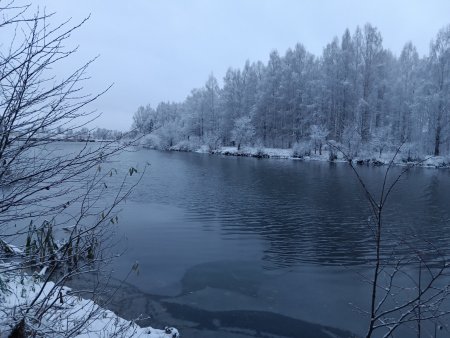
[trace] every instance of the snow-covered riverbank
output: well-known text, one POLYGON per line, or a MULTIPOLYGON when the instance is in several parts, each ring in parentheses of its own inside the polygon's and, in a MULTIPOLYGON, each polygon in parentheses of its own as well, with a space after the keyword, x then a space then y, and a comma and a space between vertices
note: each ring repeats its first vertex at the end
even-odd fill
POLYGON ((11 325, 15 325, 17 321, 24 317, 24 313, 33 300, 37 297, 35 305, 42 310, 48 307, 48 311, 40 312, 43 316, 37 322, 29 312, 30 318, 26 323, 29 328, 38 327, 45 337, 55 337, 65 336, 70 332, 72 337, 81 338, 122 337, 163 338, 176 338, 180 336, 176 329, 167 327, 163 330, 155 329, 150 327, 142 328, 132 321, 125 320, 114 313, 99 306, 91 300, 81 298, 68 287, 56 287, 53 282, 43 283, 41 276, 20 275, 11 273, 11 274, 1 276, 0 285, 0 337, 8 337, 12 329, 11 325))
MULTIPOLYGON (((203 146, 196 148, 176 145, 166 150, 169 151, 176 151, 205 153, 229 156, 236 156, 262 158, 287 159, 309 161, 346 162, 347 161, 342 154, 336 152, 331 155, 329 150, 323 150, 321 154, 312 152, 307 155, 300 155, 293 149, 270 148, 256 147, 243 147, 239 150, 235 147, 220 147, 215 150, 210 150, 207 146, 203 146)), ((395 158, 393 164, 400 166, 417 166, 429 168, 450 168, 450 156, 434 156, 430 155, 411 160, 406 152, 400 152, 395 158)), ((394 152, 386 152, 381 155, 377 154, 363 154, 359 156, 355 156, 351 161, 357 165, 370 165, 377 166, 388 165, 394 156, 394 152)))

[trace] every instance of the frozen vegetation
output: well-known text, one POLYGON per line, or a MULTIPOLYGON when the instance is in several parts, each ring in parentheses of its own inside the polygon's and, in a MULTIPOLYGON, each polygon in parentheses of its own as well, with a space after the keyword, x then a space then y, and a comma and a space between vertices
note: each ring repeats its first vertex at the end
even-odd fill
MULTIPOLYGON (((332 40, 319 56, 311 55, 300 43, 281 56, 277 51, 271 52, 268 63, 247 61, 242 69, 229 69, 221 83, 211 74, 202 88, 194 89, 181 103, 161 103, 154 109, 149 106, 139 108, 133 117, 133 136, 103 129, 92 132, 85 126, 97 116, 88 108, 102 93, 86 93, 87 70, 92 60, 74 69, 63 63, 77 51, 68 40, 84 22, 73 24, 69 20, 55 25, 47 11, 30 13, 30 7, 12 0, 0 7, 0 27, 3 33, 0 48, 0 104, 2 111, 0 122, 0 178, 2 197, 0 201, 0 335, 15 337, 179 337, 178 331, 172 327, 161 330, 140 327, 133 321, 128 321, 95 303, 102 290, 87 290, 94 300, 81 298, 79 292, 66 287, 69 281, 83 274, 100 273, 102 266, 112 258, 106 256, 118 217, 116 210, 138 184, 141 173, 134 166, 128 169, 121 184, 116 187, 108 184, 108 178, 121 173, 108 167, 109 161, 133 144, 134 136, 139 136, 142 146, 165 150, 209 152, 227 155, 341 161, 380 165, 386 163, 401 144, 401 150, 394 160, 400 164, 417 163, 438 167, 448 166, 450 151, 450 25, 439 31, 431 43, 428 55, 420 57, 412 43, 407 43, 398 57, 383 47, 380 32, 369 24, 332 40), (59 152, 49 145, 58 140, 84 141, 85 145, 68 152, 59 152), (68 233, 63 241, 54 234, 62 229, 68 233), (88 144, 95 139, 105 141, 91 149, 88 144), (55 75, 54 69, 65 69, 65 74, 55 75), (8 244, 11 240, 24 250, 8 244)), ((378 203, 366 192, 377 216, 378 247, 380 247, 383 199, 378 203)), ((410 312, 424 309, 423 293, 430 289, 419 287, 418 300, 410 312)), ((389 311, 378 314, 377 320, 384 324, 389 311)), ((376 312, 372 308, 370 330, 374 330, 376 312)), ((373 299, 376 299, 378 283, 373 282, 373 299)), ((444 300, 448 293, 447 287, 440 294, 444 300)))
MULTIPOLYGON (((107 310, 100 307, 91 300, 81 298, 68 287, 58 286, 51 282, 45 283, 44 273, 32 275, 10 273, 2 276, 1 282, 0 303, 1 307, 0 316, 0 337, 7 336, 12 330, 10 319, 27 310, 29 304, 36 298, 36 304, 48 309, 40 320, 35 322, 39 327, 34 328, 32 322, 28 322, 27 330, 38 329, 41 334, 47 337, 54 337, 69 336, 78 338, 113 337, 174 338, 179 337, 178 331, 173 328, 167 328, 163 330, 154 329, 150 327, 142 328, 132 321, 128 321, 107 310)), ((16 333, 20 327, 16 326, 16 333)))
POLYGON ((381 34, 374 26, 367 24, 362 28, 358 28, 353 32, 346 30, 340 39, 336 37, 327 45, 320 56, 311 55, 300 43, 281 56, 277 51, 271 52, 268 63, 247 61, 242 69, 229 69, 221 83, 211 74, 204 86, 193 90, 183 102, 177 103, 162 102, 155 109, 149 105, 140 107, 134 115, 134 130, 145 137, 143 144, 149 147, 166 150, 202 151, 253 155, 257 149, 280 157, 327 158, 325 146, 331 142, 351 159, 385 161, 386 154, 393 154, 401 144, 401 162, 421 162, 432 156, 436 156, 438 165, 447 164, 450 148, 450 25, 441 29, 430 43, 429 55, 420 57, 412 42, 406 43, 400 55, 396 56, 383 47, 381 34))
POLYGON ((115 256, 108 250, 113 247, 114 226, 118 221, 116 208, 129 195, 139 179, 135 180, 138 170, 132 167, 124 171, 121 187, 109 185, 108 177, 122 174, 108 166, 112 159, 128 147, 131 141, 115 142, 122 134, 104 129, 98 129, 90 135, 87 123, 95 119, 94 111, 84 108, 102 94, 91 94, 83 89, 89 76, 85 73, 92 60, 73 68, 65 63, 78 49, 68 47, 71 34, 82 25, 84 21, 74 24, 69 20, 54 24, 54 13, 37 9, 34 13, 32 5, 12 0, 0 5, 0 108, 0 337, 18 338, 33 337, 178 337, 177 329, 169 328, 162 330, 138 327, 133 321, 128 321, 101 307, 109 303, 102 298, 106 283, 86 286, 77 292, 66 287, 69 282, 83 275, 100 275, 104 266, 115 256), (58 148, 55 142, 60 140, 83 142, 72 147, 58 148), (55 67, 65 71, 60 74, 54 73, 55 67), (103 140, 98 144, 90 145, 94 139, 103 140), (88 295, 89 299, 79 298, 80 294, 88 295))

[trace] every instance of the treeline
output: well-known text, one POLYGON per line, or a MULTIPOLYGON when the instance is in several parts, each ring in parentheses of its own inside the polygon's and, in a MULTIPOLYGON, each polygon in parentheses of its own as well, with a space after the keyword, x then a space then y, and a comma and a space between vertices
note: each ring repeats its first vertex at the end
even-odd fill
POLYGON ((38 137, 43 137, 51 139, 66 140, 72 141, 99 140, 119 140, 127 134, 120 131, 103 128, 98 128, 90 129, 86 127, 79 128, 75 127, 75 128, 71 127, 65 128, 61 126, 53 129, 42 128, 36 135, 38 137))
POLYGON ((360 152, 378 152, 403 143, 409 150, 419 154, 449 155, 450 65, 450 26, 441 29, 430 43, 429 55, 421 57, 411 42, 406 43, 398 57, 383 47, 381 33, 373 26, 367 23, 362 29, 358 27, 353 34, 347 29, 339 40, 336 36, 324 49, 322 55, 318 57, 311 54, 299 43, 282 56, 276 51, 271 52, 268 63, 247 61, 242 69, 228 69, 221 88, 212 74, 202 88, 194 89, 183 103, 160 103, 154 110, 151 106, 140 107, 134 115, 133 127, 141 133, 149 134, 148 141, 152 146, 161 148, 209 146, 212 150, 224 145, 257 145, 266 147, 289 148, 303 144, 313 144, 325 139, 337 141, 355 156, 360 152))

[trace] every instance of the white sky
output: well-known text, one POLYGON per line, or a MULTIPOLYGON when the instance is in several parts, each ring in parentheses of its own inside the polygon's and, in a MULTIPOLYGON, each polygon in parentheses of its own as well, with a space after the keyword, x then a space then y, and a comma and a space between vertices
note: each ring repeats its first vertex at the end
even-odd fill
POLYGON ((56 19, 61 20, 72 17, 74 23, 91 13, 91 19, 71 37, 73 44, 80 44, 80 50, 65 67, 79 65, 97 55, 101 55, 89 72, 92 78, 87 89, 95 93, 114 82, 113 88, 93 105, 103 114, 94 125, 126 131, 131 126, 132 115, 139 105, 150 103, 154 106, 161 101, 182 101, 193 88, 202 86, 211 72, 220 80, 225 74, 228 67, 242 67, 246 59, 267 61, 270 51, 277 48, 281 55, 289 48, 301 41, 310 52, 319 55, 326 44, 335 36, 341 36, 347 26, 352 32, 357 25, 363 26, 367 21, 376 26, 382 33, 384 46, 398 55, 405 42, 411 40, 422 55, 427 53, 430 41, 440 28, 450 23, 450 0, 231 0, 137 0, 133 1, 101 0, 36 0, 33 4, 47 7, 48 12, 57 11, 56 19))

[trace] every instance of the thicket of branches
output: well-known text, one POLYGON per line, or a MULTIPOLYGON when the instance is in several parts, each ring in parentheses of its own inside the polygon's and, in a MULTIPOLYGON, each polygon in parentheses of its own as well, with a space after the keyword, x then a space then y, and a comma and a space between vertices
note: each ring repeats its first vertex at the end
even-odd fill
POLYGON ((403 145, 398 146, 385 171, 382 182, 374 189, 370 189, 351 160, 351 156, 333 142, 327 144, 337 152, 341 152, 355 175, 369 204, 371 213, 368 219, 368 229, 373 240, 370 244, 374 253, 369 261, 369 273, 359 273, 359 277, 365 282, 369 284, 369 308, 355 308, 367 321, 367 331, 365 337, 395 337, 400 330, 402 336, 429 337, 436 337, 441 336, 438 332, 445 328, 444 335, 448 335, 448 326, 444 325, 450 314, 450 291, 448 250, 416 234, 413 230, 400 236, 392 234, 390 230, 386 225, 387 221, 385 211, 393 192, 405 174, 419 162, 394 171, 393 164, 403 145))
POLYGON ((309 142, 318 129, 330 140, 334 140, 347 148, 348 152, 354 154, 363 151, 378 153, 390 147, 395 152, 395 146, 403 142, 413 158, 425 154, 448 155, 450 150, 449 136, 450 84, 450 26, 442 28, 431 43, 429 54, 421 57, 411 42, 406 43, 399 56, 384 48, 380 32, 373 25, 367 24, 362 28, 358 28, 352 33, 347 29, 339 40, 336 36, 324 49, 321 56, 313 56, 300 43, 281 56, 276 50, 271 52, 268 63, 247 61, 242 69, 228 69, 221 86, 212 74, 203 87, 193 90, 183 103, 160 103, 155 109, 149 106, 139 108, 134 115, 134 126, 144 133, 152 133, 154 137, 149 139, 155 146, 164 148, 188 142, 192 145, 205 144, 213 148, 224 145, 250 145, 257 144, 268 147, 290 148, 308 141, 308 148, 314 148, 309 142), (235 135, 247 135, 243 141, 235 135))
MULTIPOLYGON (((76 49, 68 49, 70 34, 84 23, 72 24, 69 20, 55 26, 52 14, 15 3, 0 1, 0 255, 0 291, 6 294, 12 290, 4 290, 8 280, 23 283, 25 275, 34 275, 38 289, 32 299, 12 309, 1 306, 0 323, 1 331, 7 327, 21 336, 68 337, 76 335, 98 312, 97 308, 88 310, 82 315, 78 313, 75 320, 68 314, 54 323, 48 322, 57 307, 63 306, 64 285, 71 279, 85 273, 101 273, 103 265, 110 255, 106 252, 111 242, 112 227, 118 220, 115 208, 129 194, 134 183, 124 182, 117 188, 108 187, 107 179, 118 174, 110 163, 113 157, 129 145, 123 142, 86 143, 63 149, 53 140, 63 138, 69 130, 75 133, 84 130, 87 123, 96 117, 96 112, 89 110, 89 105, 102 94, 87 94, 83 89, 83 84, 87 78, 86 71, 92 59, 62 76, 55 69, 61 70, 65 61, 75 53, 76 49)), ((86 290, 94 298, 102 292, 97 288, 86 290)), ((134 168, 123 177, 136 173, 134 168)))

